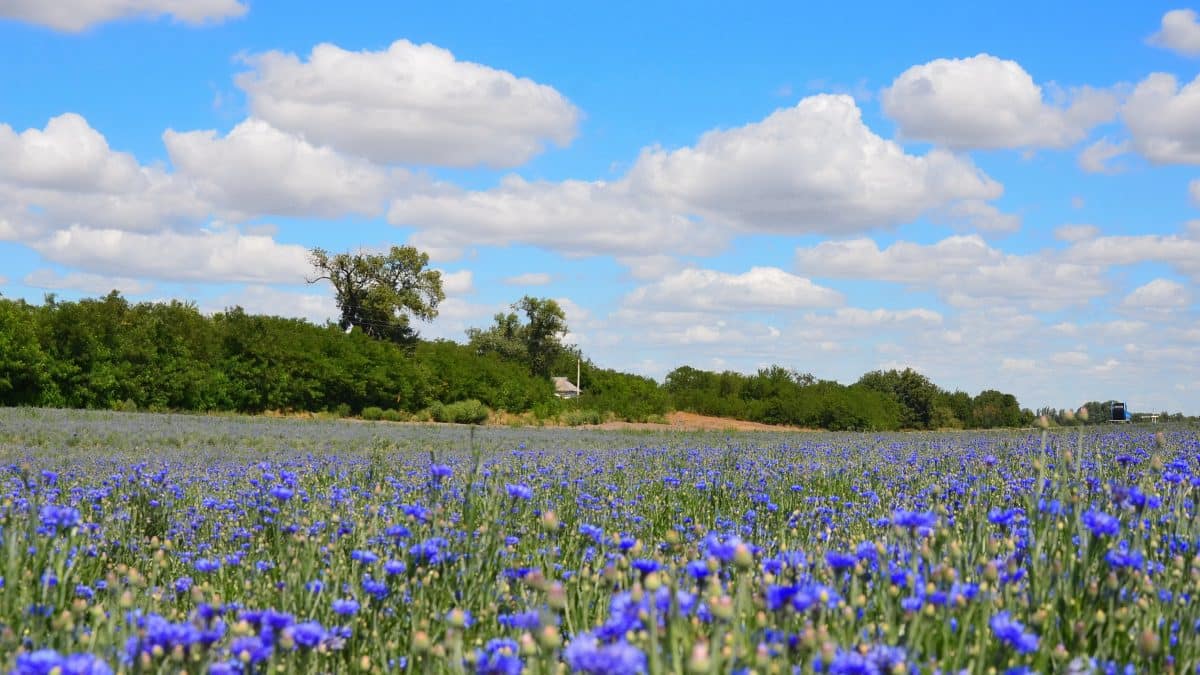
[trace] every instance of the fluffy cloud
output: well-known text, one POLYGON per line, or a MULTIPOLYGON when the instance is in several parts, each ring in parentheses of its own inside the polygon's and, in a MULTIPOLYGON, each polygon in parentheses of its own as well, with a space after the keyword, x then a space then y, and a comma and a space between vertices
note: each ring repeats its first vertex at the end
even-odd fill
POLYGON ((207 313, 221 312, 236 306, 241 307, 249 313, 298 318, 320 325, 339 316, 339 311, 333 297, 318 293, 301 293, 264 285, 252 284, 203 302, 201 309, 207 313))
POLYGON ((1162 18, 1160 31, 1151 36, 1148 41, 1152 45, 1168 49, 1185 56, 1200 56, 1200 22, 1196 11, 1189 9, 1177 9, 1166 12, 1162 18))
POLYGON ((794 107, 776 111, 762 121, 731 129, 707 132, 694 146, 671 151, 655 148, 644 151, 628 175, 638 190, 662 196, 678 211, 691 213, 746 230, 787 233, 816 232, 840 234, 908 222, 922 214, 964 200, 989 200, 1001 196, 1003 189, 966 160, 938 150, 922 156, 909 155, 896 143, 879 137, 865 125, 855 101, 847 96, 819 95, 803 99, 794 107))
POLYGON ((548 141, 563 146, 574 138, 580 112, 555 89, 489 66, 457 60, 451 52, 430 44, 418 45, 401 39, 382 51, 348 51, 331 44, 316 45, 305 62, 292 54, 271 51, 248 58, 253 69, 237 77, 237 84, 246 92, 253 114, 278 128, 301 134, 308 140, 380 162, 446 166, 518 166, 543 150, 548 141))
POLYGON ((813 247, 797 249, 797 264, 800 271, 813 276, 865 279, 898 282, 919 288, 935 290, 948 302, 958 307, 974 307, 992 304, 1016 303, 1040 310, 1050 310, 1083 303, 1106 292, 1107 286, 1102 277, 1102 268, 1095 264, 1060 260, 1048 253, 1021 256, 1005 253, 991 247, 977 235, 949 237, 929 246, 901 241, 882 249, 871 239, 823 242, 813 247))
POLYGON ((1078 242, 1065 251, 1064 256, 1069 261, 1093 265, 1131 265, 1146 262, 1160 262, 1170 265, 1179 272, 1200 281, 1200 239, 1176 235, 1133 235, 1101 237, 1087 241, 1078 242))
POLYGON ((898 123, 902 136, 934 142, 954 149, 1042 147, 1065 147, 1082 140, 1090 128, 1115 117, 1117 103, 1111 93, 1084 87, 1057 98, 1069 99, 1061 104, 1046 102, 1043 90, 1017 62, 981 54, 963 59, 939 59, 907 69, 882 94, 883 111, 898 123))
POLYGON ((550 284, 552 280, 551 274, 546 273, 537 273, 532 272, 521 274, 506 278, 503 283, 515 286, 541 286, 550 284))
POLYGON ((755 267, 744 273, 736 274, 700 269, 688 269, 669 276, 653 284, 636 289, 625 300, 625 306, 649 309, 663 309, 669 311, 694 311, 703 312, 742 311, 812 307, 829 307, 842 304, 843 298, 840 293, 817 285, 806 279, 772 267, 755 267))
POLYGON ((53 290, 67 290, 80 291, 92 294, 106 294, 114 289, 128 295, 137 295, 147 293, 154 288, 153 284, 141 280, 76 272, 63 274, 47 268, 43 268, 26 275, 23 280, 24 285, 37 288, 53 290))
POLYGON ((872 310, 846 307, 838 309, 831 313, 825 314, 812 313, 805 316, 803 325, 821 327, 846 328, 858 330, 909 323, 916 325, 937 325, 942 323, 943 319, 942 315, 935 311, 923 308, 897 310, 877 308, 872 310))
POLYGON ((1004 253, 992 248, 979 235, 958 235, 949 237, 931 245, 899 241, 881 250, 874 240, 867 238, 839 241, 827 241, 810 248, 798 248, 796 258, 799 271, 817 277, 863 278, 914 284, 932 281, 947 273, 961 273, 1003 260, 1004 253))
POLYGON ((190 232, 164 231, 153 233, 138 233, 112 229, 95 229, 73 226, 28 244, 49 261, 95 273, 129 278, 144 277, 163 280, 209 282, 225 281, 267 283, 302 283, 309 268, 306 249, 302 246, 278 243, 269 236, 244 234, 234 229, 209 230, 190 232))
POLYGON ((318 217, 335 217, 350 213, 370 216, 383 213, 386 198, 399 183, 392 173, 364 160, 344 156, 327 147, 316 147, 300 137, 276 129, 264 121, 252 118, 240 123, 223 138, 214 131, 164 132, 163 139, 172 162, 178 171, 196 181, 203 195, 224 208, 240 214, 271 214, 318 217))
POLYGON ((1099 228, 1093 225, 1087 224, 1068 224, 1057 227, 1054 232, 1056 239, 1068 242, 1074 242, 1083 241, 1095 238, 1099 233, 1099 228))
POLYGON ((197 223, 208 215, 211 207, 195 193, 191 183, 155 167, 142 167, 132 155, 112 150, 102 135, 91 127, 83 117, 72 112, 50 119, 44 129, 30 129, 17 134, 10 126, 0 124, 0 155, 6 159, 0 165, 0 201, 12 209, 8 219, 8 238, 29 238, 57 228, 83 222, 90 226, 145 231, 158 229, 164 226, 197 223))
POLYGON ((664 209, 632 193, 627 182, 612 184, 600 181, 530 182, 516 176, 509 176, 495 189, 473 192, 457 190, 417 194, 394 202, 387 218, 394 224, 419 228, 411 242, 424 249, 440 252, 441 257, 451 257, 465 248, 478 245, 505 246, 515 244, 528 244, 575 255, 655 255, 664 250, 680 253, 710 254, 717 251, 725 239, 715 229, 664 209))
POLYGON ((240 0, 6 0, 0 4, 0 16, 46 26, 60 31, 80 32, 100 23, 121 19, 170 16, 173 20, 193 25, 212 23, 244 15, 249 7, 240 0))
POLYGON ((1020 372, 1030 372, 1036 369, 1036 365, 1034 359, 1024 358, 1018 358, 1006 357, 1001 360, 1000 370, 1020 372))
POLYGON ((1106 138, 1101 138, 1083 150, 1078 157, 1078 164, 1080 168, 1089 173, 1104 173, 1111 174, 1120 172, 1123 168, 1118 164, 1113 164, 1109 161, 1129 151, 1130 145, 1128 141, 1113 142, 1106 138))
POLYGON ((1135 149, 1152 162, 1160 164, 1200 164, 1200 75, 1181 88, 1177 79, 1173 75, 1155 72, 1138 84, 1122 109, 1122 116, 1131 133, 1135 149))
POLYGON ((472 270, 461 270, 454 272, 441 272, 443 289, 448 297, 466 295, 474 293, 473 276, 472 270))
POLYGON ((1137 288, 1127 295, 1121 305, 1131 309, 1143 309, 1153 311, 1159 311, 1183 309, 1191 305, 1191 293, 1187 287, 1173 280, 1159 278, 1137 288))
POLYGON ((1189 184, 1189 194, 1194 205, 1200 208, 1200 179, 1194 179, 1189 184))
POLYGON ((1004 189, 967 160, 939 150, 920 156, 907 154, 898 144, 881 138, 866 127, 852 98, 823 95, 804 99, 795 107, 777 111, 761 122, 704 134, 696 145, 672 151, 655 148, 645 149, 627 174, 617 181, 530 182, 512 175, 495 188, 482 191, 449 191, 405 197, 394 202, 388 217, 393 224, 417 228, 414 244, 451 252, 476 244, 502 245, 524 243, 578 255, 611 254, 629 258, 659 256, 665 250, 680 254, 712 254, 735 232, 845 234, 900 224, 928 213, 1007 230, 1015 224, 983 201, 999 197, 1004 189))

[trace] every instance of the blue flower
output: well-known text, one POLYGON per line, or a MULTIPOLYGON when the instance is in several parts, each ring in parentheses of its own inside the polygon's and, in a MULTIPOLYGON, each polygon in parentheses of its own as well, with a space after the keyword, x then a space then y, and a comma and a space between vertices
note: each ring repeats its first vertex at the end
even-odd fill
POLYGON ((275 485, 269 492, 270 495, 280 502, 287 502, 294 494, 294 490, 284 485, 275 485))
POLYGON ((510 639, 494 639, 488 642, 476 665, 476 675, 520 675, 524 666, 519 656, 519 649, 517 643, 510 639))
POLYGON ((582 633, 572 640, 563 653, 564 659, 574 672, 590 675, 638 675, 646 671, 646 656, 639 648, 622 641, 611 644, 601 645, 597 639, 589 633, 582 633))
POLYGON ((39 512, 40 526, 39 531, 46 534, 68 529, 78 524, 81 518, 79 510, 72 507, 49 504, 42 507, 39 512))
POLYGON ((438 482, 442 479, 452 476, 453 470, 450 466, 443 464, 432 464, 430 467, 430 474, 434 482, 438 482))
POLYGON ((989 621, 989 626, 997 638, 1011 646, 1021 653, 1029 653, 1037 650, 1039 639, 1037 635, 1031 632, 1027 632, 1023 624, 1012 618, 1008 611, 1002 611, 993 616, 989 621))
POLYGON ((259 636, 246 636, 234 639, 230 646, 231 655, 240 660, 244 659, 249 663, 257 663, 268 660, 272 656, 273 645, 259 636))
POLYGON ((1089 510, 1083 514, 1083 522, 1095 536, 1114 536, 1120 531, 1120 521, 1115 517, 1096 510, 1089 510))
POLYGON ((526 485, 522 484, 506 484, 506 491, 509 497, 516 499, 527 500, 531 499, 533 495, 532 489, 526 485))
POLYGON ((511 614, 499 614, 498 621, 502 626, 512 629, 534 630, 541 625, 541 617, 540 612, 533 610, 524 612, 511 614))
POLYGON ((857 561, 856 556, 834 551, 828 551, 825 555, 826 562, 836 571, 844 570, 854 567, 857 561))
POLYGON ((336 614, 344 616, 350 616, 356 614, 359 610, 360 606, 358 602, 352 599, 337 599, 332 602, 332 609, 336 614))
POLYGON ((316 647, 328 637, 328 633, 320 623, 315 621, 311 621, 291 626, 289 630, 293 641, 299 646, 311 649, 316 647))
POLYGON ((893 513, 892 524, 909 529, 926 528, 931 528, 935 526, 938 519, 936 514, 927 512, 919 512, 902 510, 898 510, 893 513))

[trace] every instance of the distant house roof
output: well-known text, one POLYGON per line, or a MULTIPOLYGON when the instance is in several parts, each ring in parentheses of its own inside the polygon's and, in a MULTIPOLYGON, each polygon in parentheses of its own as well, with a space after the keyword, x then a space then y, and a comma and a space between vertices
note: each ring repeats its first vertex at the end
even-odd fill
POLYGON ((576 395, 580 394, 580 389, 566 377, 553 377, 552 380, 554 384, 556 394, 572 394, 576 395))

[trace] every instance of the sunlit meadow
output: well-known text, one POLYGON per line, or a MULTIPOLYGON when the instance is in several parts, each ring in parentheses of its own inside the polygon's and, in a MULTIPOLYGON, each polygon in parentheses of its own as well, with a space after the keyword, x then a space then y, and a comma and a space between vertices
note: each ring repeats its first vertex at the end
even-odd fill
POLYGON ((1200 480, 1200 443, 1196 429, 1177 427, 1101 427, 1045 433, 695 435, 465 427, 44 411, 0 410, 3 492, 0 510, 0 666, 17 673, 201 672, 636 673, 1196 672, 1200 661, 1200 555, 1195 501, 1200 480))

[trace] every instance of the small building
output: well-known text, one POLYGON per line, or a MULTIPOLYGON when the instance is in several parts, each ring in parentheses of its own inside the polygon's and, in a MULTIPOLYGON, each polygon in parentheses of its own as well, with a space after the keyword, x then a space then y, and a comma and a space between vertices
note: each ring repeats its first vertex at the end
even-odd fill
POLYGON ((574 399, 579 397, 581 393, 580 388, 574 384, 566 377, 552 377, 556 397, 564 399, 574 399))

